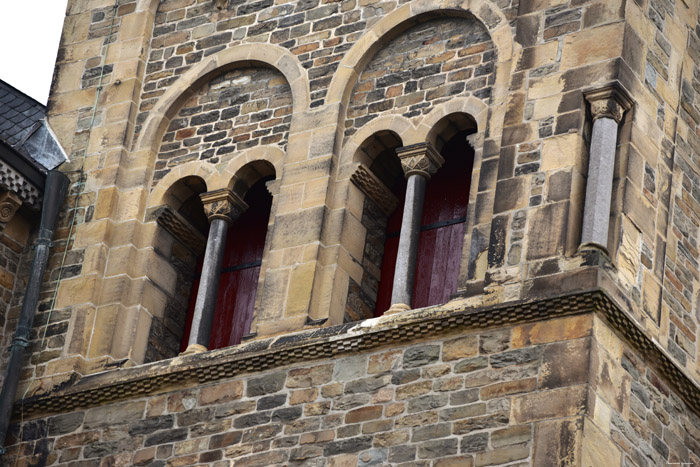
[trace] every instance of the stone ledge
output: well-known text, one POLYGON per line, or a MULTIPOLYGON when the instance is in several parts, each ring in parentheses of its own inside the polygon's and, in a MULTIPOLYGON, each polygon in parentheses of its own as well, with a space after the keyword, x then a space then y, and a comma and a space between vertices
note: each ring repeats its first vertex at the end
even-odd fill
MULTIPOLYGON (((23 418, 34 417, 63 412, 190 387, 250 373, 268 370, 286 365, 376 348, 390 343, 410 341, 417 338, 434 337, 444 332, 465 329, 482 329, 587 313, 596 313, 613 326, 675 389, 696 413, 700 414, 700 388, 658 345, 653 342, 604 290, 597 287, 551 298, 475 308, 466 305, 464 300, 456 300, 447 304, 363 321, 258 340, 244 345, 194 355, 184 356, 131 368, 117 369, 70 380, 62 387, 54 387, 50 392, 25 399, 23 403, 23 418)), ((19 415, 19 403, 14 414, 19 415)))

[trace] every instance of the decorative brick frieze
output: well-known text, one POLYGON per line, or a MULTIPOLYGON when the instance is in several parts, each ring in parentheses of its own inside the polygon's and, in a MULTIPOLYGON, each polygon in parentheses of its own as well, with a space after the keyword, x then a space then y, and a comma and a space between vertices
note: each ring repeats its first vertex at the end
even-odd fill
POLYGON ((41 194, 37 188, 32 185, 19 173, 6 163, 0 160, 0 188, 13 192, 25 203, 35 209, 40 208, 41 194))

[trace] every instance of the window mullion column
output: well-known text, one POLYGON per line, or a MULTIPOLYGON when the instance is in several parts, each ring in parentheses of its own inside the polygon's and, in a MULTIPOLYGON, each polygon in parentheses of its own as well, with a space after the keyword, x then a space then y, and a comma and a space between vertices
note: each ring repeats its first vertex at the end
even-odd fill
POLYGON ((443 165, 444 160, 436 150, 428 143, 421 143, 396 149, 402 165, 407 181, 407 186, 395 270, 390 309, 389 313, 398 312, 410 309, 414 282, 422 214, 426 185, 431 176, 443 165))
POLYGON ((188 345, 184 354, 206 351, 208 347, 216 304, 222 264, 229 224, 235 221, 249 207, 239 196, 227 189, 222 189, 201 194, 200 196, 204 205, 205 212, 210 222, 210 227, 200 281, 196 299, 188 345))

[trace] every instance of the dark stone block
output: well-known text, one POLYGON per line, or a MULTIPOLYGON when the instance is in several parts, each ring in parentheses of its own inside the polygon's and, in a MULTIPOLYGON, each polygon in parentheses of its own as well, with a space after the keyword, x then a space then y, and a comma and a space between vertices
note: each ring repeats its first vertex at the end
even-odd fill
POLYGON ((585 383, 588 379, 588 363, 590 351, 590 343, 589 339, 579 339, 579 340, 555 343, 547 346, 544 351, 542 361, 543 367, 547 367, 547 371, 541 374, 539 387, 542 389, 548 389, 585 383))
POLYGON ((390 447, 388 461, 392 463, 398 463, 409 462, 414 460, 416 455, 416 447, 408 445, 403 445, 399 446, 390 447))
POLYGON ((246 395, 249 397, 254 397, 277 392, 281 390, 284 386, 286 378, 286 372, 279 372, 257 378, 251 378, 247 383, 247 388, 246 395))
POLYGON ((522 349, 514 350, 490 356, 490 363, 493 368, 500 368, 513 365, 519 365, 532 362, 539 360, 542 354, 542 349, 538 347, 531 347, 522 349))
POLYGON ((270 412, 257 412, 255 413, 241 416, 235 419, 233 425, 236 428, 247 428, 263 424, 270 422, 271 416, 270 412))
POLYGON ((448 401, 448 394, 437 394, 435 395, 427 395, 416 397, 410 400, 409 399, 408 410, 409 413, 418 412, 439 408, 445 406, 448 401))
POLYGON ((274 411, 272 415, 272 422, 287 422, 298 419, 302 416, 303 410, 301 406, 297 406, 295 407, 285 408, 274 411))
POLYGON ((63 414, 50 418, 48 424, 48 436, 54 436, 61 435, 73 432, 82 424, 85 413, 83 412, 74 412, 76 413, 63 414))
POLYGON ((455 365, 454 370, 455 373, 467 373, 486 368, 488 367, 488 358, 484 356, 467 359, 461 361, 455 365))
POLYGON ((324 456, 328 457, 339 454, 348 453, 352 453, 362 451, 371 448, 372 444, 372 436, 362 436, 360 437, 352 438, 328 443, 324 448, 324 456))
POLYGON ((391 382, 391 375, 379 375, 349 382, 345 385, 345 394, 365 393, 372 392, 387 385, 391 382))
MULTIPOLYGON (((508 215, 502 215, 493 218, 491 225, 491 232, 490 237, 491 241, 488 252, 488 261, 489 267, 498 267, 503 265, 506 248, 506 241, 508 222, 508 215)), ((496 198, 498 201, 498 193, 496 198)))
POLYGON ((496 188, 496 194, 494 204, 494 214, 497 214, 519 208, 525 207, 524 199, 529 195, 529 188, 528 179, 524 177, 517 177, 498 181, 496 188))
POLYGON ((286 394, 278 394, 280 395, 269 396, 263 397, 258 400, 256 410, 266 410, 281 406, 285 404, 287 398, 286 394))
POLYGON ((174 422, 174 418, 171 414, 163 416, 148 418, 133 422, 129 427, 129 435, 134 436, 144 434, 149 434, 159 430, 172 428, 174 422))
POLYGON ((403 358, 403 368, 412 368, 429 364, 438 361, 440 353, 440 345, 424 345, 407 349, 404 353, 403 358))
POLYGON ((489 433, 481 433, 477 434, 466 436, 462 438, 461 445, 460 449, 462 453, 470 453, 482 451, 486 450, 488 446, 489 437, 489 433))
POLYGON ((214 412, 214 408, 205 408, 207 409, 193 410, 184 412, 177 415, 177 420, 178 426, 187 426, 192 425, 198 423, 209 421, 213 419, 214 412))
POLYGON ((411 441, 415 443, 416 442, 447 437, 451 435, 451 424, 447 423, 443 423, 439 424, 421 427, 417 427, 413 429, 411 441))
POLYGON ((178 428, 170 430, 153 434, 149 436, 145 439, 144 446, 147 447, 156 445, 169 443, 177 441, 181 441, 186 439, 188 434, 188 428, 178 428))
POLYGON ((418 445, 418 457, 421 459, 441 458, 457 454, 458 448, 458 440, 453 438, 449 439, 428 441, 418 445))

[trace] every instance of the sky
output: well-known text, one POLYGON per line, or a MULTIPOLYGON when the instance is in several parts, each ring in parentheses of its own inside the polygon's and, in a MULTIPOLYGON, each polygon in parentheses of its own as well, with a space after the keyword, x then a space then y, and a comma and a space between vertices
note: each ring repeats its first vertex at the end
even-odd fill
POLYGON ((66 8, 67 0, 5 0, 0 7, 0 79, 10 84, 41 103, 46 105, 54 67, 66 8))

